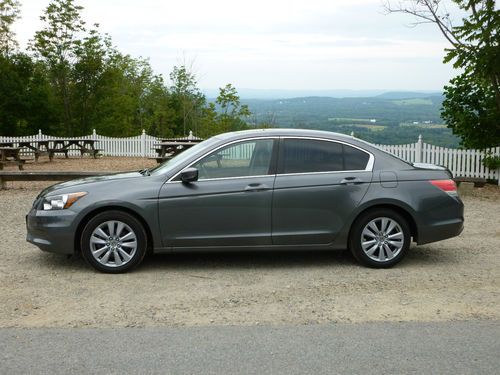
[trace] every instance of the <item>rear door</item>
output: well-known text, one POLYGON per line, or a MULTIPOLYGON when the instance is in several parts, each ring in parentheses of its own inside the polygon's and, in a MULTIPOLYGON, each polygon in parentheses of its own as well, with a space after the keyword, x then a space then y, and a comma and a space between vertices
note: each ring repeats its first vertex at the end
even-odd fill
POLYGON ((332 242, 345 223, 346 219, 357 206, 367 191, 372 178, 373 155, 355 146, 333 140, 310 138, 291 137, 281 139, 278 163, 278 171, 275 182, 272 210, 272 243, 278 245, 307 244, 327 244, 332 242))

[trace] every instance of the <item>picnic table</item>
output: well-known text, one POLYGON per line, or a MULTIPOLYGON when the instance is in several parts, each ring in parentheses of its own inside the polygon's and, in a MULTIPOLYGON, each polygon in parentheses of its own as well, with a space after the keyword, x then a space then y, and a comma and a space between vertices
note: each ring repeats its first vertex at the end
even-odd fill
POLYGON ((84 154, 88 154, 95 158, 101 150, 95 148, 95 143, 99 141, 91 139, 52 139, 52 147, 48 149, 49 159, 52 161, 54 155, 58 153, 64 154, 66 158, 68 158, 68 154, 71 149, 69 149, 73 146, 76 146, 72 148, 79 150, 82 158, 84 154))
POLYGON ((100 150, 95 148, 95 144, 98 140, 88 139, 64 139, 33 140, 19 141, 14 142, 10 141, 4 142, 0 142, 0 147, 8 147, 12 148, 15 147, 28 150, 34 153, 36 163, 41 155, 49 155, 50 162, 52 161, 55 154, 64 154, 67 159, 69 157, 68 154, 73 148, 79 151, 81 156, 85 154, 89 154, 93 157, 96 158, 100 150))
MULTIPOLYGON (((26 148, 33 152, 35 157, 36 163, 41 155, 48 155, 49 151, 49 140, 30 140, 28 141, 16 141, 16 147, 22 148, 26 148)), ((0 147, 14 147, 14 142, 0 142, 0 147)))
POLYGON ((21 148, 17 147, 12 147, 6 146, 8 147, 0 147, 0 170, 3 170, 4 165, 11 164, 16 164, 21 171, 26 160, 20 158, 20 152, 21 148))
POLYGON ((164 140, 161 142, 153 145, 158 155, 155 159, 159 162, 161 162, 172 158, 178 154, 195 145, 200 142, 198 140, 194 141, 182 141, 168 140, 164 140))

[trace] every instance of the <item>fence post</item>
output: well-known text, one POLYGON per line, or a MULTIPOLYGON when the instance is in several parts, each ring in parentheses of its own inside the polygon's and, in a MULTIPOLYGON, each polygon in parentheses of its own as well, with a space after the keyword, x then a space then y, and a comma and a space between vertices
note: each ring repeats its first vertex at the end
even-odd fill
POLYGON ((92 135, 92 139, 94 140, 98 140, 97 139, 96 129, 93 129, 92 135))
POLYGON ((144 129, 142 130, 141 141, 141 151, 142 157, 146 157, 146 133, 144 129))
POLYGON ((41 141, 42 137, 42 133, 41 129, 39 129, 38 133, 38 137, 41 141))
POLYGON ((419 163, 422 162, 423 144, 422 137, 421 133, 418 138, 418 140, 416 144, 415 157, 415 162, 419 163))

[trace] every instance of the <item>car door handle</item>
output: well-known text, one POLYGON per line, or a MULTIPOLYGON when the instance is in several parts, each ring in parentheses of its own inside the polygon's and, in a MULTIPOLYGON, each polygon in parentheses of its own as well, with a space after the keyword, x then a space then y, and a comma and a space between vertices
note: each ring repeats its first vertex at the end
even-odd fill
POLYGON ((346 177, 340 181, 340 184, 346 185, 349 184, 358 184, 363 182, 363 180, 359 178, 355 177, 346 177))
POLYGON ((247 185, 244 190, 244 191, 249 192, 256 191, 269 190, 269 186, 265 184, 257 183, 254 183, 247 185))

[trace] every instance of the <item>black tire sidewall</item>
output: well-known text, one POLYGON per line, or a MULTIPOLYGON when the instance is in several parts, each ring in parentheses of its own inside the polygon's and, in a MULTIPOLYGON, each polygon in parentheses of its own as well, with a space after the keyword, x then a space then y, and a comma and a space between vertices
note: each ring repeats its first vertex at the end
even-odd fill
POLYGON ((80 239, 80 243, 82 255, 87 262, 94 268, 99 271, 107 273, 122 273, 128 271, 137 266, 141 263, 146 253, 147 247, 147 237, 143 225, 133 216, 125 212, 119 211, 106 211, 98 214, 89 220, 85 226, 80 239), (115 267, 107 267, 98 262, 91 253, 90 244, 90 238, 96 227, 105 222, 112 220, 116 220, 121 221, 131 227, 137 238, 137 247, 136 252, 131 260, 123 266, 115 267))
POLYGON ((411 240, 410 229, 406 219, 394 210, 380 209, 374 209, 362 214, 353 224, 349 240, 349 247, 354 257, 361 263, 366 266, 374 268, 389 268, 400 262, 409 250, 411 240), (364 227, 372 220, 381 217, 386 217, 396 221, 400 226, 403 232, 404 240, 403 248, 397 256, 389 261, 383 262, 378 262, 373 260, 366 255, 362 248, 360 238, 364 227))

